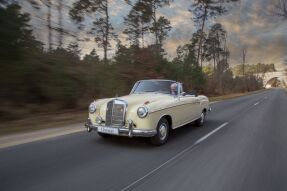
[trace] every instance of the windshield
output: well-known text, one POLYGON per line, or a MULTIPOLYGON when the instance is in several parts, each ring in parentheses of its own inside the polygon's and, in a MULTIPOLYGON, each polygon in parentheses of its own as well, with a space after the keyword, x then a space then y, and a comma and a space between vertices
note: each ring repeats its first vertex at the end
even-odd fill
POLYGON ((146 93, 151 92, 158 93, 171 94, 171 88, 170 90, 171 84, 176 83, 173 81, 168 81, 152 80, 148 80, 146 81, 140 81, 136 84, 135 85, 131 93, 146 93))

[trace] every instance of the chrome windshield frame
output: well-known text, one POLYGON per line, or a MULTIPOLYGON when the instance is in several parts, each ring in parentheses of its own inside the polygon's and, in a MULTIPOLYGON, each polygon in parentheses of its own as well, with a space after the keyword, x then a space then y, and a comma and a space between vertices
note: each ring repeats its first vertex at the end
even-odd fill
POLYGON ((170 94, 154 91, 156 92, 147 92, 135 93, 135 91, 139 84, 143 81, 168 81, 172 83, 180 83, 173 80, 156 79, 151 79, 149 80, 141 80, 136 82, 133 87, 130 93, 130 95, 133 94, 149 93, 151 93, 164 94, 168 95, 170 94))

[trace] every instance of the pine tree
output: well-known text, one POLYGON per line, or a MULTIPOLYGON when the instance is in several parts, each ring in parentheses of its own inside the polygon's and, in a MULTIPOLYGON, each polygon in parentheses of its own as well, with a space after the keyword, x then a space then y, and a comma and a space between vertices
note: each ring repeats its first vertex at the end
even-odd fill
POLYGON ((124 23, 126 27, 126 29, 122 32, 127 35, 127 39, 130 43, 131 46, 139 47, 139 39, 141 34, 140 27, 140 20, 138 12, 134 9, 132 9, 129 13, 124 19, 124 23))
POLYGON ((239 1, 237 0, 194 0, 194 4, 193 2, 191 9, 189 11, 193 13, 194 17, 193 20, 199 25, 201 33, 199 41, 199 47, 197 55, 197 64, 202 66, 202 62, 203 56, 202 58, 203 48, 203 33, 205 28, 206 22, 209 18, 215 17, 219 15, 221 15, 227 12, 227 10, 224 6, 226 3, 239 1))
POLYGON ((95 64, 99 62, 99 56, 97 54, 95 49, 93 49, 90 53, 90 54, 85 55, 83 59, 84 62, 87 63, 95 64))
POLYGON ((73 55, 74 56, 78 58, 78 59, 80 58, 81 50, 78 43, 77 42, 73 42, 69 44, 67 48, 67 51, 73 55))
POLYGON ((274 3, 273 7, 274 6, 272 11, 273 13, 274 14, 278 16, 284 18, 282 19, 287 19, 287 0, 278 0, 274 3))
POLYGON ((108 52, 109 48, 111 45, 110 41, 116 38, 116 34, 112 31, 114 30, 110 22, 109 7, 109 0, 79 0, 73 4, 73 8, 71 9, 69 13, 72 19, 77 22, 81 22, 85 19, 85 15, 98 13, 96 18, 94 22, 93 23, 94 27, 92 29, 90 33, 95 35, 95 40, 98 44, 99 47, 104 49, 104 61, 107 62, 108 52))
POLYGON ((153 26, 151 28, 151 32, 156 34, 158 35, 157 39, 158 37, 158 44, 161 49, 163 45, 163 41, 167 38, 168 34, 168 33, 171 29, 172 28, 170 24, 170 21, 165 18, 162 16, 161 16, 156 23, 157 24, 153 23, 153 26))
POLYGON ((125 22, 126 28, 124 32, 124 33, 128 35, 128 41, 129 39, 131 45, 134 45, 139 46, 140 41, 141 39, 142 49, 145 45, 145 37, 144 39, 145 34, 149 31, 151 19, 151 14, 152 12, 150 4, 148 1, 140 0, 138 0, 133 6, 129 1, 128 4, 132 6, 132 7, 129 13, 125 18, 125 22))
POLYGON ((152 28, 155 30, 150 30, 153 32, 155 36, 155 44, 158 48, 160 42, 159 41, 159 37, 160 33, 158 23, 159 20, 157 16, 158 12, 158 9, 164 7, 164 6, 168 6, 172 0, 147 0, 148 3, 151 8, 151 14, 152 24, 152 28))
POLYGON ((26 55, 34 53, 37 51, 42 50, 42 43, 36 40, 32 33, 31 25, 29 25, 30 17, 28 13, 21 13, 21 7, 16 4, 11 4, 4 8, 0 7, 0 40, 1 44, 0 49, 0 57, 2 60, 9 59, 16 59, 26 55))
POLYGON ((205 54, 207 61, 213 60, 214 71, 216 70, 217 64, 218 64, 220 60, 220 56, 223 55, 225 59, 225 47, 226 35, 226 31, 223 29, 221 24, 217 23, 211 27, 211 28, 209 32, 206 44, 205 54))

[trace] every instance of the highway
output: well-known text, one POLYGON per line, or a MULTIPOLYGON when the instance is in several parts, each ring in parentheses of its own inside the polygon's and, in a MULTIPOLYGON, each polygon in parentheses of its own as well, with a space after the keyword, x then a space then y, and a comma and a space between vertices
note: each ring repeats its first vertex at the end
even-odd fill
POLYGON ((142 138, 131 139, 122 137, 115 137, 103 140, 94 133, 79 132, 67 135, 1 149, 0 150, 0 191, 21 190, 21 191, 80 190, 152 190, 179 191, 183 190, 206 191, 287 191, 287 93, 280 88, 259 93, 219 102, 212 104, 212 109, 203 128, 190 124, 173 131, 167 144, 160 147, 154 147, 146 140, 142 138))

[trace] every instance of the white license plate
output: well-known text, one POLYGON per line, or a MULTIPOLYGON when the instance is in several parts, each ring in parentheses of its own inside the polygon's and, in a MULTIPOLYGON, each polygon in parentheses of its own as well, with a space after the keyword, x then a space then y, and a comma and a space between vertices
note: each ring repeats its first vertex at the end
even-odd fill
POLYGON ((98 127, 98 132, 109 134, 118 135, 119 133, 119 132, 118 128, 104 127, 98 127))

